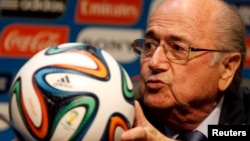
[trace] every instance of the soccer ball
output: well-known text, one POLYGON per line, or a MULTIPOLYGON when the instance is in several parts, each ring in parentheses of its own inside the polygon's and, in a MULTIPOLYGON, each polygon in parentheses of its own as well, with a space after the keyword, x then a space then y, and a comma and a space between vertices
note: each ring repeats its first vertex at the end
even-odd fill
POLYGON ((65 43, 60 45, 43 49, 28 60, 20 69, 17 73, 12 83, 10 91, 9 111, 10 117, 10 122, 24 132, 18 132, 17 128, 13 128, 18 138, 24 140, 48 140, 52 141, 73 140, 102 141, 108 141, 119 140, 121 133, 132 127, 134 118, 134 100, 133 85, 129 76, 123 67, 109 54, 102 49, 81 43, 65 43))

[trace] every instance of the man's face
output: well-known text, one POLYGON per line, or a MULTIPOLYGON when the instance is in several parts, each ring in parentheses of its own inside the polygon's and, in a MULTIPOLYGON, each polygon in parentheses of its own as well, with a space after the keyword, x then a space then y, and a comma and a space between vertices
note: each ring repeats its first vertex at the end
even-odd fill
MULTIPOLYGON (((185 107, 185 106, 189 107, 192 105, 199 105, 200 102, 214 100, 218 90, 219 70, 220 63, 215 64, 211 64, 212 52, 190 52, 189 56, 187 60, 171 60, 166 57, 166 51, 162 45, 159 45, 151 58, 141 58, 140 62, 141 66, 141 72, 140 87, 139 89, 144 101, 148 106, 158 108, 168 108, 178 106, 185 107)), ((211 49, 216 49, 209 38, 213 31, 208 29, 208 25, 204 24, 205 18, 210 18, 200 16, 191 12, 190 9, 183 9, 181 10, 177 8, 173 9, 163 8, 159 8, 152 16, 149 21, 145 38, 151 39, 160 44, 165 44, 167 48, 168 42, 175 41, 182 42, 193 47, 211 49)))

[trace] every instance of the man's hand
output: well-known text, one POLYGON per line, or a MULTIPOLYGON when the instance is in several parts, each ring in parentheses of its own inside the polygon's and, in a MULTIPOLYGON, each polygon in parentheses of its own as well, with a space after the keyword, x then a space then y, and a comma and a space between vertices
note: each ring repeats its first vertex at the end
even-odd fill
POLYGON ((130 130, 124 132, 121 137, 121 141, 173 141, 172 139, 168 138, 160 132, 154 127, 149 122, 144 115, 141 107, 137 100, 136 102, 135 100, 135 123, 135 127, 130 129, 130 130))

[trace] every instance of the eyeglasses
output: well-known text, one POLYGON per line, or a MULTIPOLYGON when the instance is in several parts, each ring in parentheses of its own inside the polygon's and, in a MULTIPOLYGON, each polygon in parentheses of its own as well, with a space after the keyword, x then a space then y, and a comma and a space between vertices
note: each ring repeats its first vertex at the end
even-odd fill
POLYGON ((151 39, 135 39, 131 46, 132 47, 135 54, 139 57, 144 58, 148 58, 152 57, 157 47, 162 46, 163 46, 165 53, 167 58, 174 60, 184 60, 188 59, 190 52, 206 51, 211 52, 221 52, 223 53, 228 52, 233 52, 230 50, 217 50, 209 49, 195 48, 190 46, 183 42, 177 41, 166 42, 168 43, 166 44, 160 44, 155 41, 151 39))

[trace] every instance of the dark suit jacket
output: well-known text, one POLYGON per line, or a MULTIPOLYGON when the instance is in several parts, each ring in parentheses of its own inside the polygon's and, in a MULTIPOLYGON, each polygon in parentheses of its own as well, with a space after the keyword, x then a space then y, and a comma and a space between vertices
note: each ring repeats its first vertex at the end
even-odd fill
MULTIPOLYGON (((250 124, 250 89, 243 87, 238 91, 236 92, 229 90, 226 91, 224 100, 219 120, 219 124, 250 124)), ((162 123, 159 123, 147 109, 141 100, 139 100, 145 115, 148 120, 160 131, 164 134, 165 134, 164 127, 162 123)))
POLYGON ((243 88, 241 88, 238 92, 234 92, 229 90, 228 89, 225 95, 225 98, 222 107, 222 109, 219 120, 219 124, 250 124, 250 89, 249 89, 245 87, 243 88))

